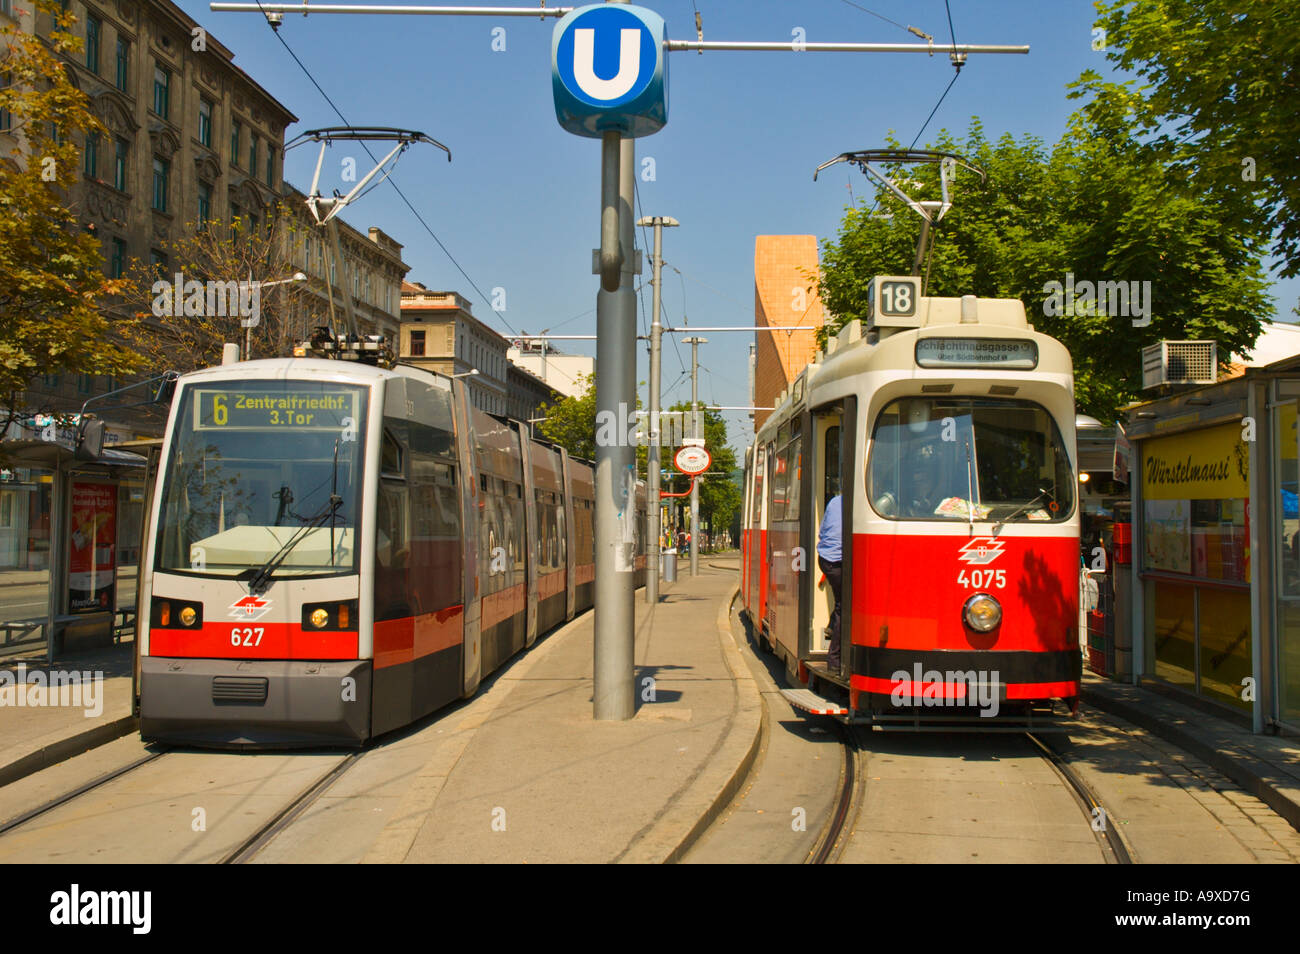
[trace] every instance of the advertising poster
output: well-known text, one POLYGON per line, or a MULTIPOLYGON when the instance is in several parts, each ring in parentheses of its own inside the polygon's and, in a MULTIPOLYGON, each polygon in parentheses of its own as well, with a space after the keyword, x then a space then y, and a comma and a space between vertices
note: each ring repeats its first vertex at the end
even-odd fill
POLYGON ((1184 573, 1192 572, 1192 555, 1190 527, 1190 500, 1146 500, 1145 507, 1146 537, 1145 542, 1145 566, 1150 569, 1158 569, 1184 573))
POLYGON ((115 556, 117 488, 109 484, 74 482, 72 486, 70 555, 69 560, 69 610, 73 613, 112 611, 115 607, 115 556))

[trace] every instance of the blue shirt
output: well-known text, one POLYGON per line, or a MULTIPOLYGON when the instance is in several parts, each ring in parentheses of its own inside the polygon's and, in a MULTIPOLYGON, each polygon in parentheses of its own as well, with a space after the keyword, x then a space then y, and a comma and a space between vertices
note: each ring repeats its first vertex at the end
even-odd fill
POLYGON ((826 506, 819 533, 817 552, 820 557, 830 562, 841 562, 842 558, 841 537, 842 515, 841 496, 836 494, 826 506))

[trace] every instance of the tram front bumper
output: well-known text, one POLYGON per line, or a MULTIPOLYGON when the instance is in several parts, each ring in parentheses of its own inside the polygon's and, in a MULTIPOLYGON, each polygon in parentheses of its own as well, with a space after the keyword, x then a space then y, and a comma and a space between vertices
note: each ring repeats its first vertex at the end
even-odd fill
POLYGON ((369 736, 370 719, 371 669, 369 660, 333 662, 200 659, 143 657, 140 662, 140 732, 143 740, 222 748, 282 748, 335 746, 359 747, 369 736))

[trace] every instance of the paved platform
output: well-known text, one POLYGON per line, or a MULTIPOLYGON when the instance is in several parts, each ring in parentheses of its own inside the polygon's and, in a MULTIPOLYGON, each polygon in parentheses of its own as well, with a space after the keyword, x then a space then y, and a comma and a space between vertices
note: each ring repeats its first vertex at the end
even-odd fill
POLYGON ((546 638, 496 680, 487 697, 447 724, 451 737, 433 751, 364 858, 366 862, 660 863, 677 860, 733 797, 758 749, 763 703, 731 635, 728 612, 737 581, 738 556, 702 556, 699 576, 661 585, 661 602, 652 610, 639 590, 636 595, 636 713, 633 720, 597 723, 592 717, 593 614, 587 613, 546 638))
POLYGON ((66 653, 52 664, 44 663, 44 643, 32 648, 26 658, 21 654, 0 663, 0 785, 4 785, 135 730, 135 721, 131 713, 131 693, 134 641, 126 638, 121 643, 97 650, 66 653), (52 680, 63 688, 49 689, 52 680))
POLYGON ((1083 699, 1098 709, 1117 715, 1200 758, 1264 802, 1300 831, 1300 740, 1285 736, 1254 734, 1248 726, 1189 705, 1176 697, 1149 688, 1112 682, 1085 671, 1083 699))

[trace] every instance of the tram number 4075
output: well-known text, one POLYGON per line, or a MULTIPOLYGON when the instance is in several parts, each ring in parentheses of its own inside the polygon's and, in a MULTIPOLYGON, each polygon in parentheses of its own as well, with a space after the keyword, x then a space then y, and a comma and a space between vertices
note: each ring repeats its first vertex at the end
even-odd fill
POLYGON ((1005 570, 1000 569, 996 570, 961 570, 956 581, 961 585, 970 588, 1004 588, 1006 584, 1005 570))
POLYGON ((264 627, 248 627, 244 628, 234 627, 231 634, 231 646, 251 647, 260 645, 264 634, 264 627))

